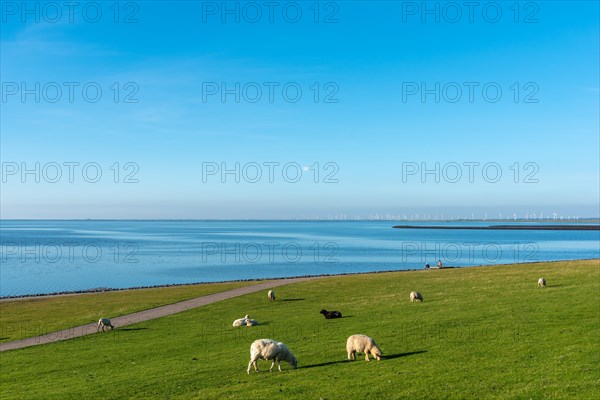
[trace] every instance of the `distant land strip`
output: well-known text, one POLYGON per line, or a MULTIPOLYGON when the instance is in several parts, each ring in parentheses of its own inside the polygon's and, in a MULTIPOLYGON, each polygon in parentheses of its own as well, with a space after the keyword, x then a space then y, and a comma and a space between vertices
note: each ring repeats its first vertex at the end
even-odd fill
POLYGON ((397 225, 392 228, 405 229, 450 229, 454 230, 461 229, 490 230, 593 230, 600 230, 600 225, 509 225, 475 226, 427 226, 405 225, 397 225))

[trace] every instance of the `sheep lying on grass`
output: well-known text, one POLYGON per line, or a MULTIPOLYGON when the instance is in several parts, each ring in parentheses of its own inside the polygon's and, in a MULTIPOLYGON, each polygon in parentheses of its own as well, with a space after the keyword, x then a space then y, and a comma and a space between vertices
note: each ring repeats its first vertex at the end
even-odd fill
POLYGON ((268 293, 268 299, 271 301, 275 301, 275 292, 273 290, 269 290, 268 293))
POLYGON ((246 326, 254 326, 259 325, 258 321, 253 319, 249 319, 249 317, 246 321, 246 326))
POLYGON ((244 316, 246 317, 234 320, 233 324, 231 324, 235 327, 237 327, 242 326, 247 324, 247 320, 249 319, 249 316, 247 315, 244 316))
POLYGON ((369 354, 375 358, 379 361, 381 358, 382 353, 380 349, 375 342, 374 339, 368 336, 360 334, 353 335, 348 337, 346 347, 347 352, 349 360, 355 360, 357 352, 365 354, 365 360, 369 362, 369 354))
POLYGON ((337 311, 328 311, 324 309, 322 309, 319 313, 324 315, 326 319, 329 319, 342 318, 342 316, 341 312, 337 311))
POLYGON ((538 283, 538 287, 546 287, 546 279, 542 277, 543 278, 539 278, 538 283))
POLYGON ((420 292, 412 291, 410 294, 410 302, 414 302, 418 300, 422 302, 423 300, 423 298, 420 292))
POLYGON ((98 320, 97 327, 97 332, 100 332, 100 330, 104 331, 108 329, 110 326, 110 329, 115 329, 110 320, 111 319, 105 318, 101 318, 98 320))
POLYGON ((258 339, 251 344, 250 351, 251 357, 247 371, 249 375, 253 365, 256 372, 258 372, 257 361, 258 359, 273 360, 270 370, 271 372, 276 362, 277 362, 279 371, 281 371, 280 361, 287 361, 294 369, 297 368, 298 361, 293 354, 284 343, 269 339, 258 339))

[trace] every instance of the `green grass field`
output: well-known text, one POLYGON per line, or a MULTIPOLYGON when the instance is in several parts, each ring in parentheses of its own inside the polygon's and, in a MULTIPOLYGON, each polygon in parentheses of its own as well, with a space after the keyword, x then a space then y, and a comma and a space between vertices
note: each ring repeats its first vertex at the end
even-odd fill
MULTIPOLYGON (((270 303, 261 292, 232 299, 167 317, 63 342, 0 353, 0 393, 3 399, 80 399, 85 398, 134 399, 267 399, 271 398, 376 399, 402 398, 419 399, 471 399, 490 398, 513 399, 600 398, 600 260, 542 263, 488 267, 376 274, 334 277, 277 288, 278 301, 270 303), (293 370, 286 364, 283 372, 268 372, 269 362, 259 361, 260 373, 246 374, 251 341, 259 338, 271 338, 285 342, 299 360, 299 369, 293 370), (345 339, 356 332, 374 337, 384 353, 382 361, 346 361, 345 339), (264 324, 256 327, 232 328, 231 321, 247 313, 264 324), (345 318, 327 321, 318 313, 321 308, 341 310, 345 318), (422 303, 410 303, 407 298, 411 290, 419 290, 426 300, 422 303), (548 288, 537 288, 537 279, 542 276, 548 280, 548 288)), ((53 312, 51 302, 39 301, 37 306, 49 321, 53 312)))

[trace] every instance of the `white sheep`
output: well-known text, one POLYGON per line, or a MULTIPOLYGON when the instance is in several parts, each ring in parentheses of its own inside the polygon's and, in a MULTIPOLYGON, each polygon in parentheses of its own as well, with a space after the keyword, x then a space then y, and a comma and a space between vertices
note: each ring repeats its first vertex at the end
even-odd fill
POLYGON ((349 360, 355 360, 357 352, 365 354, 365 360, 369 362, 369 353, 375 358, 379 361, 381 358, 382 353, 380 349, 375 342, 374 339, 368 336, 360 334, 353 335, 348 337, 346 347, 347 352, 349 360))
POLYGON ((253 365, 256 372, 258 372, 257 361, 258 359, 273 360, 270 370, 271 372, 276 362, 277 362, 279 371, 281 371, 280 361, 287 361, 295 370, 297 367, 298 361, 293 354, 284 343, 269 339, 258 339, 251 344, 250 351, 251 357, 247 371, 249 375, 253 365))
POLYGON ((275 292, 273 290, 269 290, 268 295, 268 299, 271 301, 275 301, 275 292))
POLYGON ((111 319, 105 318, 101 318, 98 320, 97 327, 97 332, 100 332, 100 330, 104 331, 110 327, 110 329, 115 329, 110 320, 111 319))
POLYGON ((542 277, 543 278, 539 278, 538 283, 538 287, 546 287, 546 279, 542 277))
POLYGON ((423 298, 420 292, 412 291, 410 294, 410 302, 414 302, 418 300, 422 302, 423 300, 423 298))
POLYGON ((233 324, 231 324, 235 327, 243 326, 247 324, 247 320, 249 319, 249 316, 247 315, 244 316, 246 317, 234 320, 233 324))
POLYGON ((259 322, 256 320, 248 318, 246 321, 246 326, 254 326, 259 325, 259 322))

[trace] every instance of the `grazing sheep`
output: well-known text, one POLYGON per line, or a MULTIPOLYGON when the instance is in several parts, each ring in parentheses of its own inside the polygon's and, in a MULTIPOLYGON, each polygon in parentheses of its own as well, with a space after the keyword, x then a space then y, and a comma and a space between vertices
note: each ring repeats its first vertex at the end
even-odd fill
POLYGON ((320 312, 321 315, 322 313, 325 317, 327 319, 342 318, 342 316, 341 312, 337 311, 328 311, 324 309, 323 308, 320 312))
POLYGON ((250 351, 251 357, 247 371, 250 375, 251 367, 254 366, 256 372, 258 372, 257 361, 258 359, 273 360, 270 370, 271 372, 276 362, 277 362, 279 371, 281 371, 280 361, 287 361, 295 370, 297 367, 298 361, 293 354, 284 343, 269 339, 258 339, 251 344, 250 351))
POLYGON ((546 287, 546 282, 545 278, 541 277, 543 278, 539 278, 538 283, 538 287, 546 287))
POLYGON ((357 352, 365 354, 365 360, 369 362, 369 353, 375 358, 379 361, 381 358, 382 353, 380 349, 375 342, 374 339, 368 336, 360 334, 353 335, 348 337, 346 347, 347 352, 349 360, 355 360, 357 352))
POLYGON ((420 292, 412 291, 410 294, 410 302, 414 302, 414 301, 418 300, 422 302, 423 300, 423 298, 420 292))
POLYGON ((249 316, 247 315, 244 316, 246 317, 234 320, 233 325, 235 327, 237 327, 242 326, 247 324, 247 320, 249 319, 249 316))
POLYGON ((110 320, 111 319, 105 318, 101 318, 98 320, 97 327, 97 332, 100 332, 100 330, 104 331, 110 327, 110 329, 115 329, 110 320))
POLYGON ((275 301, 275 292, 273 290, 269 290, 268 295, 268 299, 271 301, 275 301))
POLYGON ((259 325, 259 322, 257 320, 251 319, 247 319, 246 322, 246 326, 254 326, 259 325))

